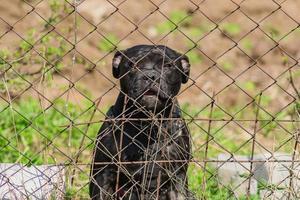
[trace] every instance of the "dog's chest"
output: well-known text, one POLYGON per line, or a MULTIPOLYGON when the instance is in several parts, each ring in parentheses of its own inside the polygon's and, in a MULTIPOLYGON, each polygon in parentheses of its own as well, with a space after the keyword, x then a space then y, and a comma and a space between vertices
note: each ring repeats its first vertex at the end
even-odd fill
MULTIPOLYGON (((178 155, 182 155, 182 153, 178 147, 186 144, 180 144, 183 140, 185 136, 184 125, 182 119, 176 120, 171 123, 169 121, 165 123, 159 124, 154 126, 153 124, 147 128, 142 124, 138 129, 144 131, 139 131, 140 137, 138 141, 138 134, 134 133, 135 137, 125 137, 126 139, 123 144, 126 148, 122 154, 122 161, 126 163, 125 167, 127 172, 126 173, 130 174, 137 181, 145 181, 150 184, 150 189, 153 185, 154 189, 158 178, 162 180, 168 180, 168 178, 172 176, 171 172, 175 167, 174 162, 169 162, 176 159, 180 159, 178 155)), ((126 132, 133 129, 125 129, 126 133, 124 132, 125 135, 129 135, 131 134, 126 132)), ((186 159, 188 158, 181 158, 186 159)))
POLYGON ((161 134, 161 130, 164 125, 154 124, 156 123, 150 123, 146 121, 142 121, 138 122, 129 122, 125 128, 124 130, 126 135, 125 138, 128 140, 125 142, 136 144, 141 149, 142 149, 148 145, 158 141, 161 134))
POLYGON ((178 119, 180 120, 152 123, 131 123, 123 128, 122 132, 119 133, 121 138, 123 139, 123 145, 124 156, 122 157, 124 161, 129 161, 144 160, 150 158, 157 157, 160 153, 159 157, 165 157, 165 159, 168 159, 167 155, 171 149, 170 150, 170 146, 175 145, 180 138, 184 137, 184 126, 182 120, 178 119))

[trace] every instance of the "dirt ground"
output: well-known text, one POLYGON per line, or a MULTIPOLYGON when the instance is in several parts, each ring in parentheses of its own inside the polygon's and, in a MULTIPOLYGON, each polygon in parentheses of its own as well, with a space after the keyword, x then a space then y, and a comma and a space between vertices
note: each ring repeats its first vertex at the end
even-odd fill
MULTIPOLYGON (((79 2, 78 8, 77 21, 80 21, 76 31, 78 41, 76 49, 91 66, 95 64, 95 70, 88 74, 83 66, 70 64, 71 57, 66 56, 64 62, 66 66, 60 75, 55 75, 53 84, 59 86, 68 84, 62 76, 68 77, 73 81, 81 77, 75 85, 84 88, 90 92, 94 98, 99 98, 105 93, 103 101, 111 102, 117 90, 108 91, 118 81, 111 78, 111 65, 112 53, 108 55, 97 48, 97 41, 112 34, 118 38, 118 49, 123 49, 136 44, 162 44, 167 45, 183 53, 188 53, 193 44, 197 44, 196 48, 192 49, 193 55, 200 57, 201 61, 192 63, 190 82, 183 86, 183 92, 179 97, 182 102, 188 102, 200 106, 207 105, 211 100, 209 96, 216 94, 216 100, 220 102, 220 106, 231 106, 237 104, 239 100, 234 93, 238 93, 244 96, 243 92, 231 83, 234 79, 236 84, 242 87, 245 82, 250 81, 256 84, 256 89, 250 94, 254 96, 267 87, 276 79, 280 85, 286 89, 285 81, 287 69, 295 64, 300 55, 299 29, 292 31, 298 27, 300 18, 297 11, 300 7, 300 2, 295 0, 286 1, 281 4, 282 8, 278 11, 279 1, 277 6, 273 1, 231 1, 227 0, 209 1, 143 1, 143 3, 132 0, 124 1, 105 1, 87 0, 79 2), (183 11, 191 16, 179 24, 178 29, 170 33, 158 33, 155 27, 165 21, 167 16, 174 11, 183 11), (239 25, 239 32, 232 35, 221 27, 230 23, 239 25), (189 26, 200 27, 203 23, 206 27, 202 34, 189 34, 189 26), (231 85, 223 92, 219 93, 228 85, 231 85), (242 44, 251 41, 248 46, 242 44), (276 39, 271 31, 276 32, 276 39), (285 55, 286 63, 282 60, 285 55), (190 21, 186 25, 184 21, 190 21), (218 23, 219 28, 215 28, 218 23), (95 27, 98 31, 93 31, 95 27)), ((34 27, 39 31, 49 15, 49 6, 47 1, 28 0, 28 4, 18 0, 4 1, 0 6, 0 16, 2 20, 0 24, 0 32, 3 34, 9 26, 13 26, 14 30, 2 35, 0 42, 0 48, 15 48, 13 44, 26 37, 26 31, 34 27)), ((74 13, 68 15, 64 13, 62 20, 55 24, 55 30, 70 41, 74 41, 74 33, 65 36, 62 30, 64 26, 74 22, 74 13)), ((49 89, 49 98, 57 92, 49 89)), ((276 99, 284 107, 285 101, 276 99)), ((271 95, 276 96, 276 90, 271 90, 271 95)), ((249 99, 241 97, 246 104, 249 99)), ((278 95, 280 99, 286 95, 278 95)), ((298 70, 298 66, 292 68, 298 70)))

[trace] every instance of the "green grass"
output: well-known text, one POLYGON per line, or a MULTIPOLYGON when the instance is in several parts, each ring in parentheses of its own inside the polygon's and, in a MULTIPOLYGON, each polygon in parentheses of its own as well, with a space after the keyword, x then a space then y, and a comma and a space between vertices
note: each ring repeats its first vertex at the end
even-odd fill
MULTIPOLYGON (((80 144, 84 134, 87 135, 83 144, 86 147, 79 158, 79 163, 88 163, 93 147, 93 140, 101 124, 99 123, 92 124, 86 133, 86 125, 66 127, 73 120, 75 124, 81 122, 89 122, 93 109, 93 104, 89 102, 79 106, 60 100, 54 101, 53 107, 41 107, 39 101, 30 98, 15 102, 10 105, 6 103, 0 103, 0 162, 11 163, 22 163, 26 165, 55 164, 71 164, 66 173, 72 175, 72 162, 80 148, 80 144)), ((195 193, 198 199, 235 199, 230 189, 221 185, 218 180, 216 170, 209 164, 207 164, 205 173, 200 166, 195 163, 191 163, 188 170, 189 186, 191 190, 195 193), (203 188, 205 182, 205 191, 203 188)), ((230 127, 221 128, 221 123, 213 123, 209 131, 208 122, 200 121, 191 122, 187 120, 188 125, 193 138, 196 143, 194 148, 204 144, 207 138, 205 130, 210 132, 211 136, 229 151, 235 154, 244 155, 248 155, 251 150, 249 146, 241 150, 238 150, 243 141, 239 141, 238 136, 240 133, 230 127), (234 143, 228 136, 233 134, 237 136, 234 143)), ((67 185, 67 190, 66 199, 83 198, 88 197, 88 188, 85 184, 88 182, 89 174, 89 166, 86 166, 81 173, 78 169, 75 176, 80 178, 76 179, 73 185, 67 185)), ((210 109, 201 109, 189 104, 183 104, 182 107, 185 118, 195 117, 208 118, 211 114, 211 118, 218 119, 226 118, 226 114, 216 107, 210 115, 210 109)), ((214 158, 219 154, 224 152, 220 149, 212 147, 212 140, 208 149, 207 158, 214 158)), ((194 152, 194 158, 200 160, 205 158, 204 149, 202 148, 194 152)), ((265 125, 266 137, 274 130, 273 123, 265 125)), ((269 103, 267 98, 261 98, 262 105, 269 103)), ((97 118, 104 118, 98 112, 97 118)), ((249 199, 258 199, 254 196, 249 199)), ((247 199, 243 197, 239 199, 247 199)), ((106 112, 106 107, 103 112, 106 112)))
POLYGON ((253 41, 247 38, 243 38, 245 39, 241 40, 241 45, 243 50, 248 54, 250 54, 252 51, 254 47, 253 41))
POLYGON ((31 73, 40 74, 50 68, 54 67, 55 70, 51 70, 44 78, 49 81, 49 77, 58 70, 62 70, 64 66, 61 59, 70 50, 71 46, 67 41, 60 36, 52 32, 42 37, 40 41, 37 42, 37 38, 41 37, 34 28, 27 31, 25 39, 20 42, 16 51, 12 52, 5 49, 0 50, 0 73, 4 72, 6 81, 1 80, 0 85, 0 94, 4 94, 7 93, 7 89, 13 94, 25 88, 23 87, 29 84, 23 79, 30 81, 32 77, 31 73), (47 61, 38 56, 31 56, 33 46, 31 46, 35 44, 35 51, 38 51, 47 61), (26 65, 36 65, 40 67, 40 69, 34 71, 34 72, 27 69, 29 67, 26 65), (5 70, 11 66, 6 63, 11 63, 12 60, 16 60, 13 63, 13 70, 5 70))
POLYGON ((210 167, 206 168, 208 169, 205 169, 211 173, 204 173, 202 168, 196 166, 198 165, 194 164, 190 164, 188 171, 189 182, 189 186, 190 190, 196 194, 197 199, 228 199, 228 197, 232 196, 231 191, 226 188, 223 187, 218 183, 216 175, 217 172, 210 167), (205 188, 203 188, 204 183, 205 184, 205 188), (205 182, 202 181, 205 180, 205 182))
POLYGON ((220 64, 222 69, 226 70, 225 71, 225 72, 229 72, 233 70, 234 69, 234 65, 231 61, 227 60, 225 61, 224 61, 220 64))
POLYGON ((270 36, 275 40, 279 40, 281 36, 281 34, 280 30, 276 28, 276 27, 271 24, 269 24, 266 26, 267 34, 268 32, 270 36))
MULTIPOLYGON (((80 142, 82 137, 85 133, 83 128, 74 126, 70 128, 64 126, 69 124, 73 121, 83 121, 88 122, 88 115, 82 115, 82 110, 70 103, 67 103, 60 101, 55 102, 53 107, 42 109, 38 101, 29 98, 27 101, 21 101, 10 106, 1 106, 2 110, 0 114, 1 119, 0 123, 1 139, 0 137, 1 151, 0 162, 18 162, 26 164, 51 164, 60 163, 68 160, 66 156, 67 155, 71 157, 78 151, 80 142), (63 152, 65 147, 69 150, 63 154, 56 151, 61 147, 63 152), (51 155, 43 155, 43 153, 50 153, 51 155), (63 159, 53 159, 56 157, 63 159)), ((96 125, 92 125, 89 130, 89 137, 94 137, 100 124, 96 125)), ((88 145, 88 149, 92 149, 92 145, 88 145)), ((92 144, 92 140, 89 139, 89 144, 92 144)))
POLYGON ((179 25, 182 26, 187 26, 191 23, 191 19, 188 15, 186 11, 179 10, 175 10, 171 12, 168 17, 170 19, 167 19, 163 22, 158 24, 156 27, 157 32, 161 34, 165 34, 172 31, 173 30, 179 25))
POLYGON ((252 81, 247 81, 242 84, 242 89, 243 87, 246 91, 251 92, 255 91, 256 89, 256 84, 252 81))
POLYGON ((229 23, 224 23, 221 27, 222 30, 227 33, 231 36, 236 36, 240 34, 241 32, 241 28, 240 24, 235 23, 231 23, 227 22, 229 23))
POLYGON ((197 52, 198 51, 194 49, 194 50, 189 51, 186 55, 187 55, 189 59, 191 64, 194 64, 201 63, 203 59, 201 55, 197 52))
POLYGON ((33 99, 28 99, 13 103, 9 106, 5 103, 0 104, 0 163, 21 163, 28 166, 46 164, 65 164, 70 166, 66 168, 66 177, 71 177, 74 169, 77 169, 75 175, 78 179, 75 180, 73 185, 67 184, 67 199, 84 198, 88 198, 88 189, 86 185, 89 179, 89 165, 77 166, 85 171, 82 172, 76 168, 75 159, 79 150, 83 150, 79 157, 79 163, 89 163, 90 156, 93 148, 93 141, 101 124, 97 123, 90 125, 87 132, 86 125, 66 127, 71 124, 71 119, 74 123, 85 122, 89 122, 90 116, 92 115, 93 107, 91 104, 76 106, 72 103, 68 103, 59 100, 54 102, 52 107, 42 109, 39 102, 33 99), (82 140, 84 141, 82 146, 80 146, 82 140), (82 111, 89 109, 86 113, 82 111))
POLYGON ((117 44, 119 40, 117 36, 111 33, 110 34, 106 36, 106 38, 101 39, 97 46, 100 51, 104 52, 108 52, 113 51, 116 47, 117 44))
MULTIPOLYGON (((227 199, 231 200, 235 200, 237 199, 242 200, 246 199, 251 200, 258 200, 260 199, 258 194, 256 195, 251 195, 248 199, 245 194, 245 196, 240 196, 239 198, 235 197, 230 185, 225 186, 223 185, 218 181, 217 172, 212 166, 208 165, 206 168, 206 173, 204 173, 204 170, 196 165, 196 164, 193 163, 189 165, 188 174, 189 188, 192 192, 196 194, 196 198, 198 199, 215 200, 227 200, 227 199)), ((268 186, 264 187, 261 186, 261 189, 264 189, 268 186)))

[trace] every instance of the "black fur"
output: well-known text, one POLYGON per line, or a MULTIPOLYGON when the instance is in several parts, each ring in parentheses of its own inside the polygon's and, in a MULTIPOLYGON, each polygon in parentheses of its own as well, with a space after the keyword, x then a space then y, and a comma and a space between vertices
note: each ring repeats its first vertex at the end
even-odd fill
POLYGON ((116 53, 113 60, 113 76, 120 79, 121 91, 114 106, 109 109, 106 120, 103 124, 98 134, 95 146, 93 164, 91 169, 90 192, 91 199, 97 200, 116 199, 133 200, 143 199, 148 200, 154 199, 169 200, 179 200, 190 199, 186 174, 190 155, 190 136, 185 123, 181 116, 179 106, 175 97, 179 92, 181 84, 187 82, 189 74, 188 58, 165 46, 140 45, 116 53))

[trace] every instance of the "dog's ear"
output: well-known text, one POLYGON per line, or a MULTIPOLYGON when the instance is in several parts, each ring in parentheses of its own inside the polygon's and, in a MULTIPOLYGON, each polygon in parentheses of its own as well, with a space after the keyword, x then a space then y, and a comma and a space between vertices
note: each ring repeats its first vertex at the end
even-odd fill
POLYGON ((182 83, 187 83, 189 79, 190 71, 190 66, 189 59, 186 55, 182 55, 180 59, 181 65, 183 70, 182 77, 182 83))
POLYGON ((123 56, 121 52, 122 51, 117 51, 114 56, 113 60, 112 61, 112 71, 113 75, 115 78, 119 78, 121 74, 120 73, 120 64, 123 56))

